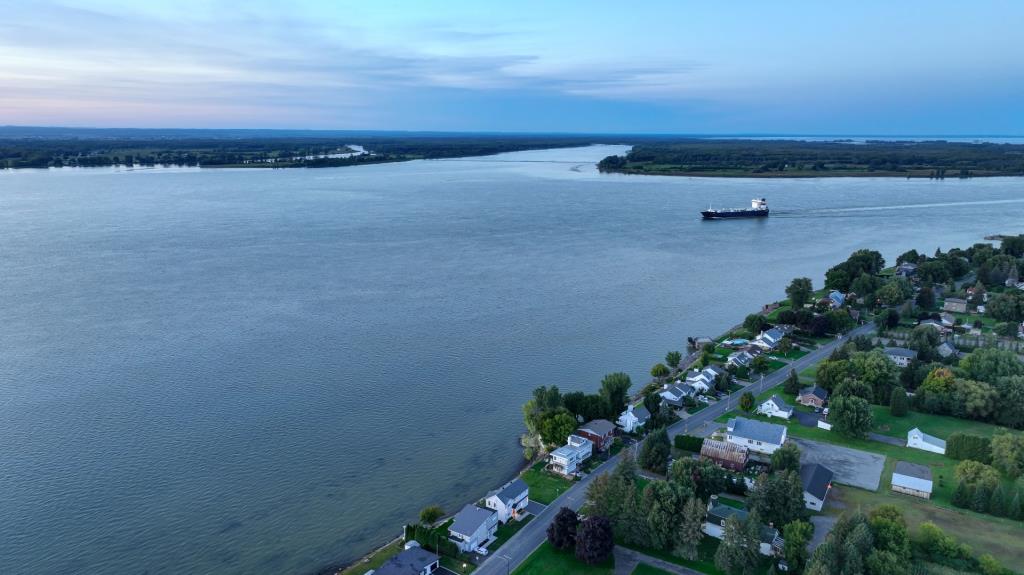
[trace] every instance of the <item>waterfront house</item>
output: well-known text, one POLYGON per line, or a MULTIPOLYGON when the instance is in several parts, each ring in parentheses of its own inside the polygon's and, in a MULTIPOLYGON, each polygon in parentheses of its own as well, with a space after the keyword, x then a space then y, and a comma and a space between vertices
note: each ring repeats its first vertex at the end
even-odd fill
POLYGON ((710 460, 722 467, 734 471, 741 471, 745 468, 748 458, 748 451, 746 447, 723 441, 706 438, 703 441, 700 453, 702 459, 710 460))
POLYGON ((909 262, 905 262, 898 265, 896 269, 895 274, 900 277, 909 278, 915 275, 917 269, 917 265, 909 262))
POLYGON ((806 464, 801 466, 800 473, 801 481, 803 486, 805 507, 817 511, 821 511, 831 488, 834 474, 829 468, 819 464, 806 464))
POLYGON ((777 417, 785 419, 789 419, 793 414, 793 407, 787 404, 779 395, 774 395, 759 405, 756 411, 759 414, 771 417, 777 417))
POLYGON ((601 452, 610 446, 616 426, 609 421, 604 419, 595 419, 579 427, 576 431, 576 435, 583 437, 590 440, 594 444, 594 448, 601 452))
POLYGON ((943 305, 943 310, 948 312, 965 313, 967 312, 967 306, 968 302, 964 299, 956 298, 945 298, 943 305))
POLYGON ((694 398, 697 394, 697 390, 688 384, 675 383, 677 384, 665 384, 664 389, 659 394, 666 403, 674 408, 681 408, 685 406, 685 400, 694 398))
POLYGON ((829 304, 832 309, 837 309, 843 306, 845 302, 845 296, 840 291, 832 290, 828 295, 829 304))
POLYGON ((741 350, 730 354, 727 359, 727 364, 738 368, 750 366, 755 356, 747 351, 741 350))
POLYGON ((828 391, 818 385, 802 388, 797 398, 797 403, 807 406, 820 408, 824 407, 828 399, 829 395, 828 391))
POLYGON ((884 354, 900 368, 906 368, 917 356, 917 352, 906 348, 896 347, 886 347, 883 351, 884 354))
POLYGON ((728 420, 726 438, 727 442, 744 447, 753 452, 763 454, 770 455, 784 444, 787 436, 787 430, 786 426, 739 417, 728 420))
POLYGON ((514 519, 518 520, 522 515, 529 501, 529 487, 523 480, 518 478, 502 486, 499 490, 489 494, 484 501, 485 507, 497 511, 499 522, 504 523, 514 519))
POLYGON ((907 439, 907 447, 908 447, 940 454, 945 454, 946 446, 946 442, 943 440, 925 433, 918 428, 914 428, 908 432, 907 439))
POLYGON ((439 566, 439 556, 424 549, 415 541, 409 541, 403 550, 390 558, 379 567, 373 571, 374 575, 431 575, 439 566))
POLYGON ((626 409, 620 416, 617 421, 618 426, 628 433, 632 433, 637 431, 643 427, 651 417, 649 410, 642 403, 635 405, 627 405, 626 409))
POLYGON ((449 539, 463 552, 486 552, 486 546, 491 543, 495 536, 498 524, 498 515, 496 511, 479 507, 472 504, 467 504, 456 514, 452 523, 449 527, 449 539))
POLYGON ((587 438, 575 435, 569 435, 567 444, 556 449, 549 454, 549 469, 553 472, 568 477, 576 476, 581 463, 591 457, 593 450, 593 443, 587 438))
MULTIPOLYGON (((745 521, 748 515, 748 511, 719 503, 718 495, 712 495, 709 502, 705 520, 702 525, 702 531, 709 536, 720 539, 724 537, 726 521, 731 517, 736 517, 740 522, 745 521)), ((772 556, 781 553, 785 543, 778 530, 772 526, 762 525, 760 532, 759 551, 761 555, 772 556)))
POLYGON ((924 465, 915 464, 903 461, 898 461, 895 466, 891 482, 891 489, 895 492, 906 494, 925 499, 930 499, 933 487, 932 474, 930 468, 924 465))
POLYGON ((765 350, 772 350, 776 348, 785 335, 783 331, 777 328, 773 328, 766 331, 762 331, 758 336, 753 343, 765 350))

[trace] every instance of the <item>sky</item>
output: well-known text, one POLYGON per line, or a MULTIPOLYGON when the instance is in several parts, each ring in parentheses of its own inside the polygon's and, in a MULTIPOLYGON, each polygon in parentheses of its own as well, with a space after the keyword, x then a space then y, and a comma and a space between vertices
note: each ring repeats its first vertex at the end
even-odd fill
POLYGON ((0 0, 0 125, 124 127, 349 129, 614 133, 894 135, 1024 135, 1024 2, 975 0, 970 3, 908 0, 899 2, 755 1, 710 2, 664 1, 358 1, 95 1, 0 0))

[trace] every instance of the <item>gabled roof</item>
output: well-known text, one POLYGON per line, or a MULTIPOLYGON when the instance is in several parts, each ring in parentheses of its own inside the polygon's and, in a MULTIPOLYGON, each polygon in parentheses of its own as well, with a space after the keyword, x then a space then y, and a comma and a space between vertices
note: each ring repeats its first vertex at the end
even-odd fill
POLYGON ((904 461, 898 461, 895 466, 894 472, 905 476, 928 480, 932 480, 932 473, 929 467, 904 461))
POLYGON ((449 528, 449 532, 463 535, 467 537, 472 536, 480 527, 486 523, 491 516, 497 514, 494 510, 482 508, 472 504, 466 504, 454 518, 453 522, 449 528))
POLYGON ((946 358, 951 356, 957 353, 957 348, 948 342, 944 342, 936 348, 937 353, 942 357, 946 358))
POLYGON ((783 338, 785 334, 781 330, 777 328, 773 328, 762 333, 762 339, 769 339, 773 341, 778 341, 783 338))
POLYGON ((517 478, 504 486, 501 490, 496 493, 497 498, 506 505, 528 492, 529 486, 521 479, 517 478))
POLYGON ((800 391, 799 396, 806 396, 811 395, 816 397, 822 400, 827 400, 828 396, 828 391, 821 387, 816 385, 808 387, 802 388, 800 391))
POLYGON ((777 411, 789 412, 793 412, 793 407, 787 404, 781 397, 777 395, 773 395, 767 400, 763 403, 773 403, 777 411))
POLYGON ((786 432, 785 426, 738 417, 729 420, 727 424, 728 433, 740 437, 777 445, 781 445, 786 432))
POLYGON ((947 303, 961 304, 965 304, 968 302, 964 299, 958 298, 945 298, 944 302, 947 303))
POLYGON ((946 447, 946 441, 936 437, 925 433, 918 428, 914 428, 908 432, 908 437, 916 433, 920 435, 923 442, 945 449, 946 447))
POLYGON ((642 405, 635 406, 632 411, 633 415, 641 422, 645 422, 650 419, 651 415, 649 411, 645 405, 641 404, 642 405))
POLYGON ((917 356, 917 352, 906 348, 896 347, 886 347, 883 351, 885 355, 890 356, 911 358, 912 359, 917 356))
MULTIPOLYGON (((734 516, 741 522, 746 520, 749 514, 746 510, 736 508, 722 504, 715 504, 707 511, 707 521, 719 525, 723 524, 728 518, 734 516)), ((778 530, 766 525, 762 525, 761 532, 761 542, 771 544, 779 535, 778 530)))
POLYGON ((834 475, 831 470, 824 466, 819 464, 809 464, 801 466, 800 475, 804 491, 810 494, 819 500, 824 501, 834 475))
POLYGON ((601 437, 611 434, 615 429, 614 424, 604 419, 596 419, 598 420, 593 420, 579 427, 578 430, 585 431, 601 437))
POLYGON ((438 556, 418 546, 414 546, 404 550, 389 559, 374 571, 376 575, 418 575, 429 565, 439 560, 438 556))

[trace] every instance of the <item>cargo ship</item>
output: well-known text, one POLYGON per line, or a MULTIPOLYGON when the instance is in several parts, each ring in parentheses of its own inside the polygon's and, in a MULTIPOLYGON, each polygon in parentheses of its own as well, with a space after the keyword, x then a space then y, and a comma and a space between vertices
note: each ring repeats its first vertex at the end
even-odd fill
POLYGON ((756 198, 751 200, 751 208, 710 209, 701 212, 704 219, 746 218, 759 217, 764 217, 769 215, 769 210, 765 198, 756 198))

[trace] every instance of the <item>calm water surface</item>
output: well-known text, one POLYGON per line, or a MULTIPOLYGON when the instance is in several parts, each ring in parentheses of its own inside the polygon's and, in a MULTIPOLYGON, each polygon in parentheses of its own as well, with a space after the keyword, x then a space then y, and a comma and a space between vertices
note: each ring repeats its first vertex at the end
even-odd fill
POLYGON ((903 250, 970 245, 987 234, 1024 231, 1024 183, 1018 179, 924 181, 919 179, 725 180, 599 175, 591 165, 620 146, 504 154, 488 158, 311 170, 72 170, 0 172, 0 573, 78 573, 307 573, 357 556, 400 530, 427 503, 454 509, 506 480, 519 466, 520 406, 537 384, 593 390, 604 373, 625 369, 638 381, 667 350, 683 348, 686 335, 717 334, 763 303, 779 297, 790 277, 807 275, 819 282, 825 268, 859 247, 878 247, 890 260, 903 250), (763 221, 702 222, 696 213, 710 204, 738 207, 763 194, 775 214, 763 221))

